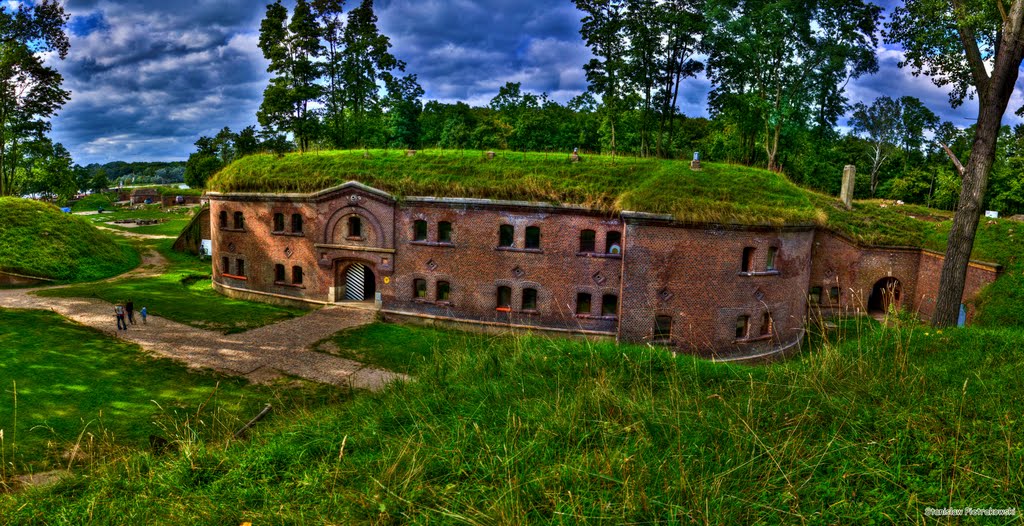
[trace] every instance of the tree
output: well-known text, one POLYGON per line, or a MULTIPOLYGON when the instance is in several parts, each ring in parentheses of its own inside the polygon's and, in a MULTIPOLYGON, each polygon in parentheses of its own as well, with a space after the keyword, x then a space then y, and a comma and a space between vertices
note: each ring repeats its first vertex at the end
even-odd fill
POLYGON ((89 185, 89 189, 97 193, 101 193, 106 191, 109 189, 110 181, 106 170, 101 167, 94 172, 89 185))
POLYGON ((616 126, 619 116, 626 104, 625 100, 629 88, 629 79, 625 71, 626 41, 623 37, 622 33, 625 22, 625 9, 622 0, 574 0, 576 7, 586 15, 582 20, 581 35, 595 57, 584 66, 590 90, 596 95, 601 97, 600 111, 603 121, 602 126, 608 130, 609 144, 612 154, 616 153, 616 126))
POLYGON ((854 112, 849 122, 854 132, 866 135, 870 148, 869 157, 871 161, 870 182, 870 194, 874 198, 878 184, 878 172, 882 165, 891 155, 900 132, 900 126, 902 118, 901 106, 898 102, 887 96, 878 97, 870 106, 858 102, 854 107, 854 112))
POLYGON ((49 120, 69 98, 70 93, 62 88, 63 77, 56 69, 46 63, 46 57, 66 58, 69 48, 65 27, 69 17, 65 12, 62 3, 52 0, 40 0, 34 3, 0 4, 0 195, 13 195, 17 193, 16 176, 24 154, 21 147, 27 141, 40 140, 50 128, 49 120))
POLYGON ((957 208, 949 235, 932 322, 935 327, 951 326, 957 322, 969 262, 990 174, 994 161, 1001 122, 1016 82, 1024 55, 1024 0, 1013 0, 1007 11, 1001 1, 965 0, 906 0, 904 5, 895 9, 887 28, 887 40, 905 48, 905 60, 899 65, 912 67, 916 74, 929 75, 937 86, 951 86, 950 101, 956 107, 968 96, 978 95, 979 111, 970 155, 965 169, 957 208))

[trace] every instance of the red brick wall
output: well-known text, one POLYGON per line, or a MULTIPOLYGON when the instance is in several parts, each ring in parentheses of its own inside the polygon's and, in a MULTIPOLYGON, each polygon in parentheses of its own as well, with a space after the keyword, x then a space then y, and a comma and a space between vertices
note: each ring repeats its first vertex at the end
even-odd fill
POLYGON ((760 353, 799 340, 802 332, 813 231, 766 231, 751 229, 688 228, 648 222, 635 222, 628 219, 623 280, 624 314, 620 329, 620 340, 638 342, 651 340, 657 315, 672 316, 672 343, 686 350, 704 355, 722 356, 760 353), (745 247, 754 248, 752 273, 741 273, 741 263, 745 247), (736 338, 737 318, 742 315, 750 316, 747 337, 736 338), (768 247, 777 247, 776 273, 766 272, 768 247), (766 312, 771 315, 773 326, 769 336, 761 337, 762 319, 766 312))
MULTIPOLYGON (((917 278, 917 294, 916 301, 921 317, 926 320, 930 320, 934 310, 938 289, 939 280, 944 259, 943 255, 928 251, 922 251, 920 259, 920 266, 917 278)), ((973 318, 976 310, 974 300, 978 292, 986 285, 994 281, 998 276, 998 267, 972 262, 968 268, 962 301, 966 306, 968 324, 973 318)))

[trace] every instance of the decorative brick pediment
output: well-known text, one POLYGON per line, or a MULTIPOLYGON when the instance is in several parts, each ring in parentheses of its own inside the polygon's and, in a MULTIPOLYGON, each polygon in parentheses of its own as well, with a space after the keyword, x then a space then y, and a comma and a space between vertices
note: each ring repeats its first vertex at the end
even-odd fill
POLYGON ((315 202, 320 202, 338 199, 345 201, 353 205, 363 205, 366 200, 371 200, 390 204, 395 202, 394 197, 386 192, 363 184, 356 181, 350 181, 341 185, 312 194, 311 198, 315 202))

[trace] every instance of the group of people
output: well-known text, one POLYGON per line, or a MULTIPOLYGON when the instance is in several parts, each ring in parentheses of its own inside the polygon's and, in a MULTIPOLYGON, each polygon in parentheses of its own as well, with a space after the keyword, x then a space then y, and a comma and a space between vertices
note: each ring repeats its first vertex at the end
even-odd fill
MULTIPOLYGON (((135 326, 136 322, 134 316, 134 303, 130 298, 127 302, 117 303, 114 307, 115 314, 117 322, 117 330, 122 330, 127 331, 129 323, 135 326)), ((142 306, 140 313, 143 324, 147 324, 147 308, 142 306)))

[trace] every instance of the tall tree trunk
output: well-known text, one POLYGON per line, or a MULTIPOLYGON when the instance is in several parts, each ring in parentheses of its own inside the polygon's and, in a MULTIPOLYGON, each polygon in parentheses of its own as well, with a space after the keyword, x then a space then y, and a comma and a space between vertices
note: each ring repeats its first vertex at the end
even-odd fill
POLYGON ((1022 53, 1022 45, 1015 36, 1008 36, 1000 43, 1005 49, 1005 54, 997 59, 993 73, 983 90, 979 89, 979 113, 973 145, 963 179, 958 205, 949 235, 932 322, 935 327, 951 326, 957 323, 971 253, 978 225, 982 212, 982 203, 996 151, 996 145, 1001 121, 1018 76, 1022 53))

